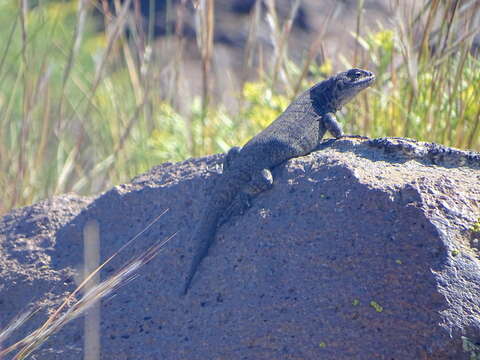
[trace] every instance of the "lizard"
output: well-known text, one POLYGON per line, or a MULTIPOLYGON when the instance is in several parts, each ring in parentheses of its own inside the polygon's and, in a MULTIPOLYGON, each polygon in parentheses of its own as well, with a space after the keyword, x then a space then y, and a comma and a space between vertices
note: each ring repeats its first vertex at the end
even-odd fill
POLYGON ((189 272, 185 280, 182 294, 186 295, 201 262, 208 254, 209 249, 214 241, 218 227, 235 214, 242 214, 250 205, 250 201, 258 194, 273 187, 273 178, 270 170, 288 159, 305 155, 313 151, 318 145, 328 130, 336 139, 344 136, 341 125, 337 121, 334 114, 361 91, 374 83, 375 75, 369 71, 354 68, 347 71, 339 73, 315 85, 298 96, 276 120, 246 143, 242 148, 234 147, 229 150, 223 162, 223 172, 214 179, 213 191, 199 222, 193 232, 193 239, 197 242, 189 272))

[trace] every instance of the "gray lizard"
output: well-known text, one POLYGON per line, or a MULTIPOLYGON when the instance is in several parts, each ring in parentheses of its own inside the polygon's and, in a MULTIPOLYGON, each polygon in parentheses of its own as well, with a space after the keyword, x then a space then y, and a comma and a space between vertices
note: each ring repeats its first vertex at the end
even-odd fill
POLYGON ((241 213, 250 206, 250 200, 259 193, 270 189, 273 185, 273 179, 270 170, 288 159, 305 155, 313 151, 322 139, 327 130, 337 139, 343 136, 342 128, 333 114, 364 89, 370 86, 375 80, 375 75, 368 71, 354 68, 331 77, 317 84, 297 97, 280 116, 265 129, 254 137, 241 148, 233 147, 228 153, 223 164, 223 173, 215 179, 213 191, 202 216, 193 233, 193 238, 197 243, 190 269, 183 290, 183 295, 187 293, 199 265, 206 256, 214 240, 218 226, 226 221, 234 214, 241 213))

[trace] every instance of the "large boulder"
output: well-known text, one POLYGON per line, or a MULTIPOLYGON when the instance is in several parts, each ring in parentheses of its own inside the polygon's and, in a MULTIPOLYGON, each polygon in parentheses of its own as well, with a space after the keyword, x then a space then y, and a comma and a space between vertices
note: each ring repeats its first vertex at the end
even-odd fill
MULTIPOLYGON (((45 320, 48 313, 76 285, 71 279, 83 263, 82 232, 86 223, 94 218, 100 226, 102 260, 110 256, 165 209, 170 209, 157 223, 117 256, 102 272, 102 280, 154 243, 178 232, 159 255, 139 271, 139 276, 102 302, 101 310, 101 331, 102 359, 470 359, 480 355, 480 265, 478 251, 480 228, 480 155, 403 139, 345 139, 326 142, 310 155, 293 159, 274 169, 275 188, 258 196, 244 216, 235 216, 218 230, 216 242, 201 267, 186 298, 180 295, 194 246, 191 231, 202 212, 212 189, 208 185, 221 169, 222 155, 158 166, 127 184, 118 186, 94 199, 68 195, 8 213, 0 223, 0 326, 4 326, 32 300, 42 305, 45 312, 38 314, 9 340, 14 341, 45 320)), ((80 319, 72 322, 51 338, 37 353, 40 359, 78 359, 82 357, 83 323, 80 319)))

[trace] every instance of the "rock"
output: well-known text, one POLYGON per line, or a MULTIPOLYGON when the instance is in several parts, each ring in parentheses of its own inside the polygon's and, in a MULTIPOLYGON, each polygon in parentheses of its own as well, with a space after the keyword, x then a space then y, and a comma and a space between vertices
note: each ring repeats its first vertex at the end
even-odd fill
MULTIPOLYGON (((90 218, 100 223, 102 259, 106 259, 165 209, 170 209, 158 222, 108 265, 102 275, 103 280, 146 248, 178 231, 162 253, 139 271, 139 276, 101 303, 101 359, 469 359, 480 354, 480 267, 478 249, 480 222, 480 163, 478 155, 403 139, 350 139, 325 142, 318 151, 304 157, 293 159, 274 169, 275 188, 257 197, 245 215, 233 219, 219 229, 216 242, 201 266, 187 297, 179 296, 192 254, 191 229, 203 210, 210 176, 219 171, 222 155, 158 166, 127 184, 116 187, 93 200, 69 195, 11 212, 0 223, 0 326, 4 326, 33 299, 44 305, 44 313, 38 315, 9 342, 21 337, 44 320, 49 309, 76 284, 69 280, 82 262, 82 228, 90 218)), ((82 357, 83 323, 81 319, 72 322, 49 340, 36 354, 40 359, 78 359, 82 357)))

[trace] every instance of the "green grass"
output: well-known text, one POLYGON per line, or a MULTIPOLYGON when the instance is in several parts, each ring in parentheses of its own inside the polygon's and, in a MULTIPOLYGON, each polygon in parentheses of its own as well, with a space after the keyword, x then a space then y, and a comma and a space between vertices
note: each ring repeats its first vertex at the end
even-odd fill
MULTIPOLYGON (((282 23, 277 17, 272 7, 268 7, 272 41, 275 46, 273 58, 258 65, 258 78, 253 82, 241 82, 236 99, 240 105, 236 110, 214 101, 212 94, 213 11, 214 1, 205 1, 206 7, 197 9, 200 22, 199 42, 201 58, 202 94, 187 100, 187 108, 180 109, 177 99, 179 88, 178 79, 185 75, 177 64, 184 56, 185 40, 174 33, 168 41, 171 51, 156 47, 151 35, 143 33, 128 20, 132 16, 121 8, 111 9, 106 21, 107 33, 96 33, 91 1, 39 1, 35 7, 21 8, 21 2, 0 2, 0 186, 4 189, 0 204, 0 214, 12 208, 26 205, 55 194, 73 191, 83 194, 96 193, 123 182, 159 163, 226 151, 229 147, 243 143, 276 117, 297 93, 334 72, 332 59, 325 59, 321 64, 314 61, 320 43, 313 44, 301 63, 295 64, 290 60, 286 43, 290 32, 289 19, 282 23), (163 81, 167 72, 169 81, 163 81)), ((342 120, 347 132, 373 136, 406 136, 462 148, 480 150, 480 113, 479 60, 470 53, 472 39, 476 32, 474 17, 480 6, 477 2, 466 2, 431 0, 418 10, 406 9, 396 19, 393 27, 372 32, 361 27, 351 32, 358 42, 353 56, 341 56, 334 69, 343 69, 354 65, 374 71, 379 79, 374 89, 365 92, 348 107, 342 120)), ((255 36, 251 36, 245 51, 245 60, 259 56, 255 36)), ((255 34, 260 17, 254 12, 251 16, 251 34, 255 34)), ((359 2, 358 19, 361 25, 363 13, 359 2)))

